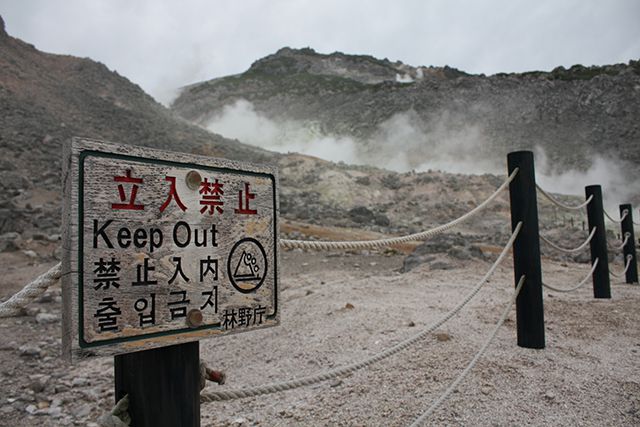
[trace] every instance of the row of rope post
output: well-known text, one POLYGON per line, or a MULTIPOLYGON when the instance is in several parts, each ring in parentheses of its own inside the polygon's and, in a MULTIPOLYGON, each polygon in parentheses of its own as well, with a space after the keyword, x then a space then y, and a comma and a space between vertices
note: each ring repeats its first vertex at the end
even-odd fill
MULTIPOLYGON (((559 207, 570 210, 577 210, 589 205, 595 200, 591 209, 588 213, 590 225, 590 234, 582 244, 575 248, 563 248, 540 233, 540 239, 553 248, 564 253, 576 253, 582 251, 587 245, 591 244, 592 267, 590 272, 594 280, 594 294, 598 297, 605 297, 610 291, 610 284, 605 283, 609 274, 617 278, 624 278, 629 284, 638 282, 637 271, 637 262, 633 262, 636 258, 634 231, 633 225, 637 225, 632 218, 632 209, 630 204, 620 205, 620 219, 613 218, 602 206, 602 196, 600 186, 591 186, 586 188, 587 198, 584 203, 574 206, 567 205, 557 200, 537 184, 536 189, 553 204, 559 207), (608 259, 608 250, 616 252, 623 251, 624 269, 621 274, 609 270, 607 265, 600 268, 608 270, 606 275, 602 272, 595 277, 594 274, 598 267, 598 259, 608 259), (599 224, 592 226, 590 224, 602 222, 601 229, 605 229, 603 215, 615 224, 620 224, 622 241, 619 245, 607 241, 606 232, 604 237, 600 234, 598 241, 594 241, 594 237, 598 231, 599 224)), ((586 277, 579 285, 568 289, 562 289, 551 285, 543 284, 547 288, 560 292, 575 290, 585 283, 586 277)))
MULTIPOLYGON (((405 236, 365 241, 309 241, 280 239, 280 247, 315 250, 358 249, 386 246, 416 240, 424 240, 451 229, 482 211, 508 187, 510 195, 512 233, 500 255, 485 275, 465 298, 436 322, 413 336, 381 352, 359 361, 321 373, 301 378, 251 388, 201 393, 201 403, 249 397, 288 390, 328 380, 361 369, 395 354, 424 338, 453 317, 475 296, 512 249, 514 261, 514 281, 515 289, 510 303, 502 314, 491 335, 468 365, 452 383, 412 425, 422 425, 466 377, 492 342, 515 302, 517 315, 517 342, 520 347, 541 349, 545 347, 544 320, 542 305, 542 286, 558 292, 570 292, 582 287, 592 276, 595 298, 610 298, 609 274, 619 277, 624 275, 628 283, 637 283, 637 267, 631 205, 620 205, 620 220, 613 219, 602 207, 602 192, 600 186, 586 186, 586 202, 573 206, 560 202, 536 184, 533 152, 521 151, 508 154, 508 176, 504 183, 488 198, 475 208, 458 218, 432 229, 405 236), (569 210, 579 210, 586 207, 590 232, 586 240, 576 248, 566 248, 555 243, 540 234, 537 206, 537 191, 557 206, 569 210), (591 269, 585 278, 575 286, 563 288, 543 283, 539 244, 540 240, 565 253, 574 253, 584 250, 589 244, 591 255, 591 269), (621 223, 623 240, 622 244, 613 248, 624 251, 625 267, 621 276, 609 271, 606 235, 604 221, 606 215, 612 222, 621 223)), ((59 263, 0 305, 0 317, 21 315, 25 307, 59 279, 62 273, 59 263)))

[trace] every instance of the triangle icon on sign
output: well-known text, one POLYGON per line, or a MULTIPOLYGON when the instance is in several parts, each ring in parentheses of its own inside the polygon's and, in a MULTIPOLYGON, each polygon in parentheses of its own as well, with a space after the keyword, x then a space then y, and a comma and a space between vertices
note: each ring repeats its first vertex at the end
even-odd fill
POLYGON ((260 276, 257 274, 259 270, 259 266, 257 265, 255 257, 243 250, 233 275, 233 278, 237 281, 259 280, 260 276))

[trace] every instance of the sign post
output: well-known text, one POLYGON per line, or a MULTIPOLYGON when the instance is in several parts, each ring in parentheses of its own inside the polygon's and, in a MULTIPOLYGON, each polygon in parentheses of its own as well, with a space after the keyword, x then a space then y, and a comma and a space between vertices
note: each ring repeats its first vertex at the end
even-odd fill
POLYGON ((199 345, 198 341, 120 355, 114 357, 115 381, 115 402, 129 394, 129 412, 133 425, 142 427, 163 426, 177 426, 200 427, 200 404, 199 397, 200 391, 199 345))
POLYGON ((115 355, 116 399, 129 393, 132 422, 140 426, 199 425, 199 339, 278 325, 277 238, 277 175, 274 168, 192 155, 111 144, 92 140, 74 138, 64 151, 63 260, 63 306, 63 353, 70 360, 94 356, 115 355))

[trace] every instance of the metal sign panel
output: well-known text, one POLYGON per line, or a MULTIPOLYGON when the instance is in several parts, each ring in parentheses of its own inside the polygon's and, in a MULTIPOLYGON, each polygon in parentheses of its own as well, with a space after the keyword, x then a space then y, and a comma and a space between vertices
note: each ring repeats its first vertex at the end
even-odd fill
POLYGON ((186 154, 161 151, 74 138, 65 148, 64 159, 63 270, 63 352, 69 357, 126 353, 278 324, 277 237, 277 174, 274 168, 186 154))

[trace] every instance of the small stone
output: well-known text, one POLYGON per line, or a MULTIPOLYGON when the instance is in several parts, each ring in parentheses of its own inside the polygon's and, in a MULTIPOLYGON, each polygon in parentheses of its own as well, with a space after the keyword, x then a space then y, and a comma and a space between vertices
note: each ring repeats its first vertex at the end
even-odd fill
POLYGON ((85 404, 74 410, 72 410, 72 414, 77 418, 86 418, 91 412, 91 405, 87 404, 85 404))
POLYGON ((547 391, 544 397, 549 400, 554 400, 556 396, 552 391, 547 391))
POLYGON ((346 303, 345 308, 346 309, 354 309, 355 307, 354 305, 350 303, 346 303))
POLYGON ((83 387, 89 385, 89 381, 87 378, 81 377, 77 377, 73 379, 72 384, 73 387, 83 387))
POLYGON ((34 357, 40 357, 42 352, 41 348, 37 346, 33 345, 25 345, 18 348, 19 352, 21 356, 34 357))
POLYGON ((41 303, 49 303, 53 302, 54 298, 52 294, 48 292, 39 297, 38 302, 41 303))
POLYGON ((244 418, 243 417, 239 417, 235 419, 234 419, 232 423, 234 425, 241 426, 246 425, 248 421, 244 418))
POLYGON ((37 253, 35 251, 31 250, 23 250, 22 253, 28 257, 34 259, 38 257, 37 253))
POLYGON ((42 312, 36 315, 36 322, 39 324, 47 324, 56 323, 59 319, 57 315, 52 313, 42 312))
POLYGON ((437 333, 436 336, 437 341, 442 342, 448 341, 451 340, 451 336, 449 334, 445 333, 437 333))
POLYGON ((437 261, 430 264, 430 269, 433 270, 449 270, 454 268, 451 264, 441 261, 437 261))
POLYGON ((19 234, 14 232, 11 232, 0 235, 0 252, 10 252, 19 251, 20 247, 21 238, 19 234))
POLYGON ((481 393, 485 395, 487 395, 491 393, 492 391, 492 387, 487 385, 481 387, 481 393))
POLYGON ((57 418, 62 416, 62 408, 61 408, 58 406, 54 407, 50 407, 47 412, 48 412, 49 415, 54 418, 57 418))
POLYGON ((45 384, 38 380, 34 380, 28 385, 29 389, 36 393, 39 393, 45 390, 45 384))
POLYGON ((341 385, 342 384, 342 380, 338 379, 334 379, 330 384, 330 387, 337 387, 341 385))
POLYGON ((29 306, 24 308, 24 312, 25 312, 27 316, 35 316, 39 313, 43 311, 40 309, 42 308, 29 306))
POLYGON ((31 404, 32 405, 28 405, 25 409, 26 412, 32 415, 37 411, 37 407, 36 406, 31 404))
POLYGON ((408 327, 414 327, 416 326, 415 322, 411 321, 410 320, 407 324, 408 327))

